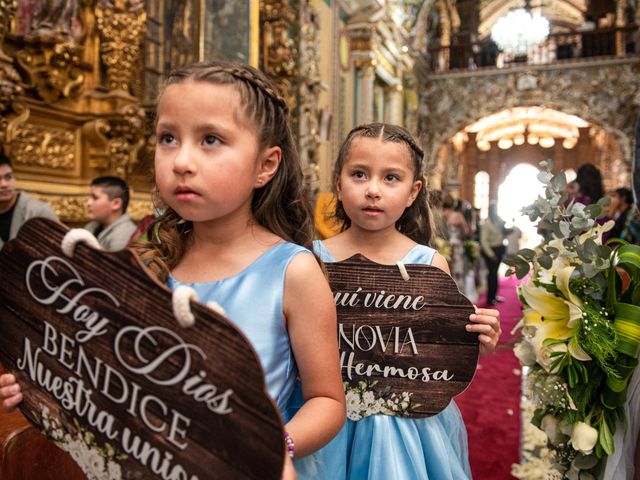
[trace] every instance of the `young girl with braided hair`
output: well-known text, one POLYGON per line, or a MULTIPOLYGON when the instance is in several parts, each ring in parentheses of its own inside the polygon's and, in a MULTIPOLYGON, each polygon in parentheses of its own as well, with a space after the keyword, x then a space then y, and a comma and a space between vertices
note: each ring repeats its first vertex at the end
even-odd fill
MULTIPOLYGON (((326 240, 314 242, 314 249, 324 262, 342 261, 358 253, 377 263, 393 265, 399 262, 413 264, 429 264, 450 273, 446 260, 428 245, 432 240, 433 225, 422 172, 423 152, 406 130, 396 125, 373 123, 354 128, 348 135, 339 152, 334 171, 334 190, 337 200, 335 217, 343 224, 342 232, 326 240)), ((429 418, 413 419, 377 414, 355 421, 349 420, 334 440, 316 454, 320 477, 344 480, 385 480, 389 479, 442 480, 463 480, 471 477, 468 459, 466 430, 460 413, 453 401, 441 412, 429 418)), ((479 334, 481 352, 494 351, 501 331, 498 310, 477 308, 465 329, 479 334)))
MULTIPOLYGON (((283 478, 295 478, 292 456, 302 457, 322 447, 338 432, 345 419, 344 397, 340 375, 335 308, 330 290, 319 264, 310 251, 313 234, 310 212, 304 194, 303 175, 289 123, 286 103, 263 74, 250 66, 214 62, 178 69, 170 74, 158 101, 156 130, 155 177, 158 194, 166 208, 150 231, 150 241, 137 247, 138 253, 152 271, 172 289, 184 284, 193 288, 203 302, 213 300, 223 308, 227 317, 245 333, 258 353, 266 376, 266 387, 284 417, 288 449, 283 478), (296 376, 301 379, 304 404, 291 419, 287 414, 296 376)), ((5 410, 15 407, 22 397, 12 375, 3 375, 0 379, 0 399, 5 410)))

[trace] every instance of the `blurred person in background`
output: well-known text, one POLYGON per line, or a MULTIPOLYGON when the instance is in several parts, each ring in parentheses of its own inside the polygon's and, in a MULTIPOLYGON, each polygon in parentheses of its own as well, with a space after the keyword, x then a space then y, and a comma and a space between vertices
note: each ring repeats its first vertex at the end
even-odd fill
POLYGON ((90 187, 90 193, 87 203, 89 214, 91 221, 84 227, 95 236, 104 250, 109 251, 118 251, 124 249, 128 244, 137 227, 128 214, 126 213, 129 201, 129 189, 127 183, 118 177, 110 176, 102 176, 93 180, 90 187))
POLYGON ((57 221, 58 217, 51 207, 45 202, 33 198, 25 192, 21 191, 16 188, 16 179, 13 171, 11 159, 3 153, 0 148, 0 250, 4 245, 4 243, 16 237, 20 228, 31 218, 40 217, 44 217, 57 221))

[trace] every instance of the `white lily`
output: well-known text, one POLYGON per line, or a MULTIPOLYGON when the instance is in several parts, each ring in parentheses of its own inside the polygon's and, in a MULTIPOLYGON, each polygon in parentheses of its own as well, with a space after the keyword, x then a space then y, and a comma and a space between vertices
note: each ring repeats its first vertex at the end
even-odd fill
MULTIPOLYGON (((523 323, 525 327, 535 327, 535 333, 531 339, 539 364, 541 358, 545 358, 542 351, 544 341, 549 338, 559 340, 572 339, 566 347, 571 355, 578 360, 585 361, 591 359, 588 355, 580 346, 575 338, 575 334, 578 326, 578 320, 582 317, 582 312, 579 306, 555 295, 542 288, 535 286, 531 280, 525 284, 521 285, 520 291, 528 306, 523 309, 523 323)), ((566 267, 569 269, 563 269, 557 281, 557 287, 570 293, 568 288, 568 284, 573 267, 566 267)))
POLYGON ((571 304, 578 307, 582 307, 582 303, 580 299, 574 294, 570 291, 569 284, 575 268, 574 266, 565 266, 557 271, 556 281, 556 285, 562 293, 566 299, 568 299, 571 304))

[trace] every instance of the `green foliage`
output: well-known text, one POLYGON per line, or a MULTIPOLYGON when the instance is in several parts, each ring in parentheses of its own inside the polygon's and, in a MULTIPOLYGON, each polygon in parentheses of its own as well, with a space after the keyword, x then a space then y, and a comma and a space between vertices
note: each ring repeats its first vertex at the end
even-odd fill
POLYGON ((536 224, 543 241, 533 249, 523 249, 506 262, 510 268, 509 273, 521 278, 531 275, 526 285, 520 288, 519 297, 526 308, 525 313, 522 344, 529 343, 537 358, 527 376, 528 394, 537 407, 533 422, 539 426, 546 415, 551 415, 557 423, 572 431, 598 433, 593 452, 580 452, 573 448, 566 433, 564 440, 549 439, 549 445, 565 478, 598 478, 604 465, 604 459, 614 451, 613 439, 617 420, 624 420, 623 409, 629 379, 638 364, 637 357, 640 347, 640 247, 619 242, 602 245, 602 233, 612 225, 599 222, 611 201, 606 197, 591 205, 578 204, 565 192, 566 180, 564 173, 552 173, 552 162, 542 162, 538 178, 545 186, 544 193, 522 211, 536 224), (550 329, 540 318, 541 314, 525 303, 525 287, 533 305, 539 305, 541 311, 551 311, 561 328, 550 329), (536 335, 538 329, 550 336, 546 338, 536 335), (572 430, 578 422, 583 423, 580 430, 572 430), (544 309, 541 302, 545 302, 546 294, 550 300, 544 309), (627 277, 623 282, 621 272, 627 277))

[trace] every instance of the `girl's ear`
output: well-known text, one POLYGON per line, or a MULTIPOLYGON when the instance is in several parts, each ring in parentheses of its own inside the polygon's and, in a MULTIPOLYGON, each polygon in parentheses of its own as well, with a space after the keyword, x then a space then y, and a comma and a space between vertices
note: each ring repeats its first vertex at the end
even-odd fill
POLYGON ((340 177, 339 176, 336 180, 336 185, 337 199, 340 201, 342 201, 340 177))
POLYGON ((417 197, 422 187, 422 183, 424 183, 420 180, 416 180, 413 184, 411 192, 407 201, 406 208, 410 207, 413 203, 417 197))
POLYGON ((278 146, 273 146, 264 149, 260 157, 260 161, 257 178, 256 179, 255 187, 258 188, 265 186, 276 174, 281 163, 282 157, 282 149, 278 146))

